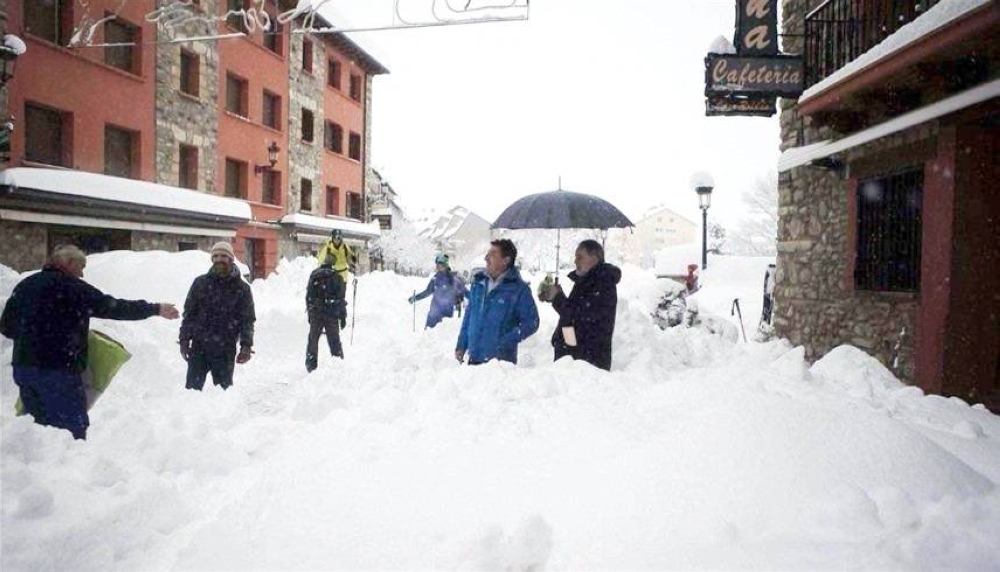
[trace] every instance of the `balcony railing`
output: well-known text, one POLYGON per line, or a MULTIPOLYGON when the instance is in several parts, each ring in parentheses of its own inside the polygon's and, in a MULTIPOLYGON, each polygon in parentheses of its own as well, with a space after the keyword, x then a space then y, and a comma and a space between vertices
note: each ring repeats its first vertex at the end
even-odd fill
POLYGON ((939 0, 827 0, 805 17, 805 46, 804 53, 806 72, 806 87, 817 83, 867 51, 941 1, 939 0))

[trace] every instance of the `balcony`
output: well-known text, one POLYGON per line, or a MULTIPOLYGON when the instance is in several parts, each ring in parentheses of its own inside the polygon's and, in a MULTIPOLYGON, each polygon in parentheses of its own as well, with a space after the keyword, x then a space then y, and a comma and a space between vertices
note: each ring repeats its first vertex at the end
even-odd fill
POLYGON ((940 2, 942 0, 827 0, 806 16, 805 27, 806 39, 804 53, 806 72, 806 88, 810 87, 832 74, 872 48, 940 2))

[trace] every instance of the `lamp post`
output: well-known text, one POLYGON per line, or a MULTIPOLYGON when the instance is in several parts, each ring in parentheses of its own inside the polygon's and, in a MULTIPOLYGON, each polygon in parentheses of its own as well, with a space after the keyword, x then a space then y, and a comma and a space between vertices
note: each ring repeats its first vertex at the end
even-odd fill
POLYGON ((711 196, 714 186, 714 182, 710 174, 699 172, 693 175, 691 181, 691 185, 697 193, 699 201, 699 206, 702 211, 703 225, 702 262, 702 269, 707 269, 707 214, 711 201, 711 196))
POLYGON ((9 34, 3 37, 2 45, 0 43, 0 87, 3 87, 9 80, 13 78, 16 62, 19 56, 26 52, 26 46, 22 40, 16 36, 9 34))
POLYGON ((278 154, 280 149, 275 141, 272 141, 267 148, 269 165, 255 165, 254 170, 255 174, 260 174, 265 171, 272 171, 278 160, 278 154))

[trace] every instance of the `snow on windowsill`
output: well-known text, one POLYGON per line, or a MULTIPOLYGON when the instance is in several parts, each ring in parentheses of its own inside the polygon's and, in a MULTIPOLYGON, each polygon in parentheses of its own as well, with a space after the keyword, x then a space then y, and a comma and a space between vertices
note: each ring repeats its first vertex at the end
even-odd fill
POLYGON ((976 9, 989 4, 990 0, 943 0, 928 11, 900 29, 872 48, 818 83, 803 92, 799 99, 801 104, 827 90, 836 84, 884 59, 955 21, 976 9))

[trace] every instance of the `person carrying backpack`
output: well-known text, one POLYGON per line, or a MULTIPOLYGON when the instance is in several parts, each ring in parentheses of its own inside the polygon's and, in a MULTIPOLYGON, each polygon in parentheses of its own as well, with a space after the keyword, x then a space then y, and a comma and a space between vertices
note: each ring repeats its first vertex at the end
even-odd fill
POLYGON ((436 272, 429 282, 427 288, 422 292, 411 297, 407 300, 412 304, 433 294, 431 305, 426 321, 425 328, 433 328, 444 318, 453 316, 455 308, 459 307, 467 292, 465 285, 451 270, 449 266, 449 258, 447 254, 440 254, 435 257, 436 272))
POLYGON ((306 369, 310 372, 318 367, 318 347, 319 337, 325 332, 331 355, 343 359, 344 355, 340 338, 340 330, 346 326, 347 311, 346 292, 346 284, 339 273, 333 267, 335 260, 333 256, 328 256, 321 261, 321 265, 310 274, 306 295, 306 304, 310 328, 308 337, 306 353, 306 369))

